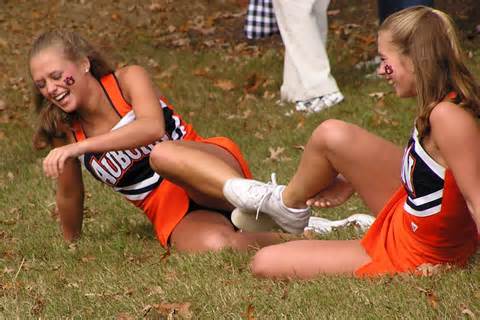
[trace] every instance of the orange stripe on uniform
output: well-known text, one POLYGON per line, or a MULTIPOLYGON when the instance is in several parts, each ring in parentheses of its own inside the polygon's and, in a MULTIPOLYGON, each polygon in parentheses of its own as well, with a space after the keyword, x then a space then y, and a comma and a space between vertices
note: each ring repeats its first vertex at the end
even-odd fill
POLYGON ((125 116, 128 112, 132 110, 132 106, 127 103, 124 98, 121 91, 118 83, 114 75, 115 74, 109 74, 101 78, 101 82, 104 87, 107 94, 112 102, 113 106, 117 111, 121 117, 125 116))
POLYGON ((81 126, 80 122, 77 120, 72 123, 72 127, 75 138, 77 142, 79 142, 85 140, 86 138, 85 134, 82 127, 81 126))

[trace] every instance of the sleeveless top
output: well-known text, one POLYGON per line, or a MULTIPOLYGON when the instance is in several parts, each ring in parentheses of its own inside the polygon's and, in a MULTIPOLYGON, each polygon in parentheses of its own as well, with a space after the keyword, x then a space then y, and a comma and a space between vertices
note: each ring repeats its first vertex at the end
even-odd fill
POLYGON ((407 196, 403 208, 405 213, 404 220, 404 226, 410 230, 412 235, 424 244, 438 244, 454 246, 459 246, 463 240, 454 234, 461 233, 465 236, 470 235, 476 236, 476 227, 462 195, 453 176, 451 170, 440 165, 428 154, 419 141, 418 132, 415 127, 413 133, 405 150, 401 174, 402 184, 407 196))
MULTIPOLYGON (((165 120, 165 133, 161 140, 147 145, 125 150, 102 152, 88 152, 78 157, 83 166, 98 180, 112 187, 115 191, 119 192, 127 199, 131 201, 140 201, 144 199, 162 182, 163 178, 150 168, 149 161, 149 155, 156 144, 162 141, 171 140, 181 140, 194 133, 192 127, 183 121, 179 115, 174 112, 172 107, 168 105, 166 99, 162 97, 159 100, 165 120)), ((135 114, 130 104, 125 100, 115 75, 111 73, 101 78, 100 83, 112 107, 119 116, 120 120, 111 130, 115 130, 135 121, 135 114)), ((76 141, 83 141, 86 137, 80 122, 76 119, 71 126, 76 141)))

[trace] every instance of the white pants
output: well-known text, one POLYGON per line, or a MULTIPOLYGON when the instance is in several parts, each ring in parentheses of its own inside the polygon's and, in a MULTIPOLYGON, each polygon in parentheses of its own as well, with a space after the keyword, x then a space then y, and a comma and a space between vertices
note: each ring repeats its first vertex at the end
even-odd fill
POLYGON ((292 101, 304 100, 339 91, 337 84, 330 72, 330 65, 326 50, 327 33, 328 29, 327 18, 327 10, 330 0, 272 0, 277 21, 285 47, 285 52, 283 78, 283 83, 281 87, 281 100, 292 101))

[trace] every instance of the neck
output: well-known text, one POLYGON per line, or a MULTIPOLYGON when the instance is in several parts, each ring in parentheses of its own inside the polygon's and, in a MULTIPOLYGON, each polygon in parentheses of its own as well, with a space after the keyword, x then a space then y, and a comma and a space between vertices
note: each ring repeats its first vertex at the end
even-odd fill
POLYGON ((103 115, 107 109, 109 102, 99 82, 91 75, 88 79, 86 91, 88 94, 85 98, 85 100, 77 111, 78 115, 82 121, 87 123, 92 122, 96 119, 103 116, 103 115))

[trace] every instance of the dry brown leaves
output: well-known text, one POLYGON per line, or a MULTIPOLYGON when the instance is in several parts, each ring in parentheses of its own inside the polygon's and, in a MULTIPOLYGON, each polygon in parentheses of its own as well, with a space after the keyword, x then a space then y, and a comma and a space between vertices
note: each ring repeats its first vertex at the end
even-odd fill
POLYGON ((247 309, 244 314, 243 312, 241 315, 246 318, 244 319, 251 320, 255 320, 256 318, 254 317, 255 307, 251 304, 250 303, 247 307, 247 309))
POLYGON ((188 301, 187 303, 163 303, 148 305, 143 308, 143 317, 150 319, 155 319, 159 317, 169 319, 174 319, 174 316, 179 317, 182 319, 191 319, 193 315, 190 309, 191 305, 188 301))
POLYGON ((283 147, 279 147, 273 148, 275 147, 269 147, 269 151, 270 153, 269 157, 263 160, 265 162, 273 161, 276 162, 280 162, 289 161, 292 159, 287 156, 283 155, 285 148, 283 147))
POLYGON ((220 89, 224 91, 230 91, 234 89, 236 87, 234 83, 230 80, 227 80, 219 79, 215 81, 214 80, 213 86, 220 89))
POLYGON ((438 306, 438 304, 439 300, 437 296, 433 291, 432 289, 425 289, 420 287, 416 287, 417 290, 424 294, 427 299, 427 301, 432 308, 436 309, 438 306))
POLYGON ((452 265, 448 264, 435 264, 425 263, 419 266, 418 266, 416 270, 419 275, 426 276, 431 276, 441 274, 452 269, 452 265))
POLYGON ((477 319, 474 313, 468 308, 466 304, 462 303, 461 305, 460 303, 460 310, 462 315, 464 315, 468 316, 469 319, 477 319))

